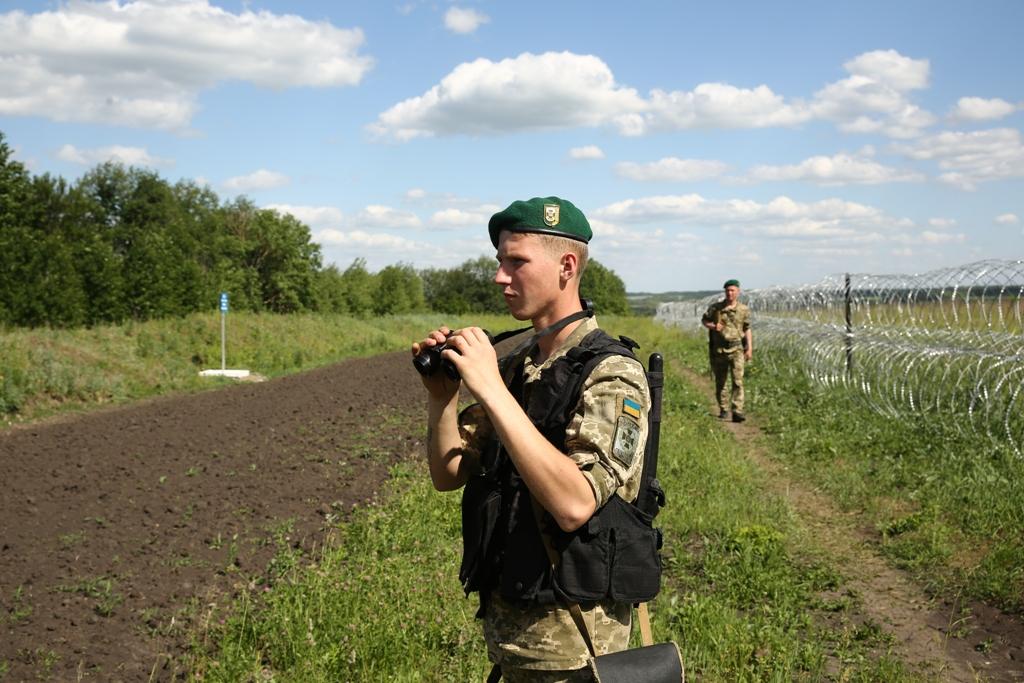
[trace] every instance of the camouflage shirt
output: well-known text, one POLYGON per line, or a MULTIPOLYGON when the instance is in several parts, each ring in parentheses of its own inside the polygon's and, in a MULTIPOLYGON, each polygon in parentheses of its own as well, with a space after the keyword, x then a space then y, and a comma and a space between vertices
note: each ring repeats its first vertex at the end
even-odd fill
MULTIPOLYGON (((564 451, 579 467, 592 489, 599 508, 615 493, 627 501, 635 500, 639 490, 648 425, 647 420, 650 398, 644 368, 637 360, 615 355, 602 359, 585 381, 574 414, 566 430, 564 451)), ((484 619, 484 631, 491 659, 506 666, 542 670, 569 670, 585 667, 589 659, 585 644, 567 609, 551 606, 511 605, 492 594, 484 619)), ((623 649, 628 642, 631 607, 609 601, 584 608, 585 619, 593 628, 596 648, 603 652, 623 649)), ((526 355, 524 366, 524 398, 529 403, 530 387, 554 361, 563 356, 599 325, 593 317, 583 321, 551 356, 538 365, 533 360, 536 348, 526 355)), ((466 455, 477 458, 484 442, 494 431, 484 411, 470 409, 463 412, 460 426, 466 455)))
POLYGON ((702 317, 702 322, 722 322, 723 328, 721 332, 709 330, 712 349, 719 352, 726 353, 732 352, 742 349, 742 340, 745 334, 750 328, 750 310, 746 305, 737 301, 733 306, 728 306, 725 299, 712 304, 702 317))

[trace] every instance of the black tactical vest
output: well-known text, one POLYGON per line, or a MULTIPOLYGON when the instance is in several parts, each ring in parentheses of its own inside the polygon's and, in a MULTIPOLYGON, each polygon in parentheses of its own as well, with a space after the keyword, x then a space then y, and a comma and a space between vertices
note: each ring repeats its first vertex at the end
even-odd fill
MULTIPOLYGON (((481 472, 467 481, 462 500, 463 543, 464 549, 460 578, 467 593, 479 590, 484 611, 488 592, 496 590, 505 600, 553 604, 560 601, 587 603, 609 598, 622 603, 646 602, 654 597, 660 588, 660 532, 652 527, 652 517, 614 494, 586 523, 574 532, 563 532, 545 511, 541 519, 551 543, 561 558, 554 573, 541 539, 529 491, 501 444, 495 439, 483 450, 481 472)), ((565 453, 565 432, 581 394, 583 382, 598 362, 615 353, 636 359, 626 340, 615 340, 601 330, 594 330, 564 356, 553 362, 531 386, 530 401, 524 408, 532 423, 557 448, 565 453)), ((523 405, 523 357, 505 359, 502 369, 513 395, 523 405)))

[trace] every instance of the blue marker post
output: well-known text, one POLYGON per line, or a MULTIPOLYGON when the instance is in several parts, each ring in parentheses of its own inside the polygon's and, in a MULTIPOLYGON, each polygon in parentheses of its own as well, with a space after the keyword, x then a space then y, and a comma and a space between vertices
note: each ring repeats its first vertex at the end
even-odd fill
POLYGON ((221 292, 220 297, 221 325, 221 334, 222 342, 221 346, 222 354, 222 363, 221 367, 222 373, 226 368, 226 317, 229 306, 229 296, 227 292, 221 292))
POLYGON ((238 379, 245 378, 250 376, 250 371, 246 369, 226 369, 226 319, 229 308, 229 294, 221 291, 219 299, 219 306, 221 314, 221 367, 219 370, 213 369, 203 370, 198 373, 202 376, 218 376, 238 379))

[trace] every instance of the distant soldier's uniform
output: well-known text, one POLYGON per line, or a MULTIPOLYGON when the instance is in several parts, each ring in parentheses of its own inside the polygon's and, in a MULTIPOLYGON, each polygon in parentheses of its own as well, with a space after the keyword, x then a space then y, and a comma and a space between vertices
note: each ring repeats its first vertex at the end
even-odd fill
POLYGON ((709 330, 709 348, 710 362, 715 380, 715 393, 720 411, 724 413, 731 408, 734 414, 744 414, 744 338, 750 327, 750 309, 738 301, 730 307, 725 300, 716 302, 709 307, 701 319, 705 323, 722 323, 722 331, 709 330), (727 388, 726 383, 730 372, 732 377, 731 388, 727 388))
MULTIPOLYGON (((543 548, 529 508, 499 515, 502 528, 509 527, 508 518, 519 515, 520 527, 530 540, 520 542, 517 530, 506 533, 508 538, 486 552, 486 560, 499 568, 483 571, 488 577, 477 587, 463 574, 468 590, 480 590, 484 633, 490 659, 500 665, 505 681, 589 680, 589 651, 567 609, 559 606, 551 587, 550 572, 532 588, 506 576, 521 571, 520 564, 531 562, 523 548, 543 548)), ((593 489, 598 511, 616 495, 626 501, 634 501, 639 491, 648 426, 649 391, 643 366, 634 358, 613 353, 598 361, 584 381, 578 397, 568 397, 568 406, 574 406, 561 443, 551 442, 576 463, 593 489)), ((603 335, 593 317, 579 325, 556 352, 538 366, 532 362, 535 349, 527 351, 521 362, 519 401, 529 415, 537 414, 535 402, 551 400, 542 380, 560 360, 564 369, 566 355, 587 338, 603 335)), ((605 599, 580 603, 599 654, 627 648, 631 623, 631 604, 605 599)), ((494 447, 494 430, 484 410, 476 404, 463 411, 459 420, 466 453, 487 464, 487 450, 494 447)), ((515 490, 517 474, 512 470, 499 475, 501 491, 515 490)), ((544 515, 545 532, 561 539, 549 516, 544 515)), ((506 506, 519 500, 520 508, 528 503, 506 494, 506 506)), ((504 371, 510 368, 507 358, 502 365, 504 371)))

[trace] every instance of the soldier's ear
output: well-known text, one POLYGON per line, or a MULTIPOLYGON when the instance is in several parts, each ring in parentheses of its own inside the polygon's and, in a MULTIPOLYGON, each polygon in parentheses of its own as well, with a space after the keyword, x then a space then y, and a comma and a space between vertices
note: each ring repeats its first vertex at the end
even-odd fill
POLYGON ((566 252, 561 256, 560 263, 560 276, 567 281, 572 279, 578 273, 579 265, 579 260, 577 255, 572 252, 566 252))

